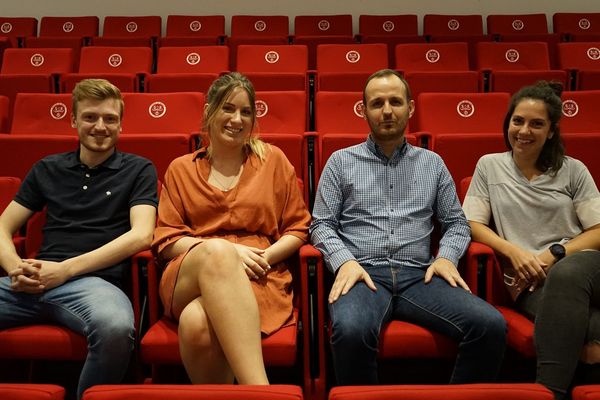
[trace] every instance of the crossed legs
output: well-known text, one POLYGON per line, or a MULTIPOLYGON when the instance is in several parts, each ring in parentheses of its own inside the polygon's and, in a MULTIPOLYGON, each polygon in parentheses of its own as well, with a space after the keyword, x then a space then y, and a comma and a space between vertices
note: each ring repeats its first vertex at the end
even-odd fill
POLYGON ((193 383, 232 383, 234 376, 239 384, 268 384, 262 356, 260 321, 258 307, 250 282, 241 265, 241 261, 233 245, 226 240, 212 239, 196 246, 187 254, 182 263, 174 293, 173 304, 174 315, 179 316, 179 340, 181 356, 188 375, 193 383))

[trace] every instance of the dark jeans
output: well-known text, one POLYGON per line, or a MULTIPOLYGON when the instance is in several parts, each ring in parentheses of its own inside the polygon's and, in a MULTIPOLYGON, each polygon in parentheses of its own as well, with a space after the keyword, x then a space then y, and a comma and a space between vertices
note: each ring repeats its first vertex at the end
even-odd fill
POLYGON ((459 351, 450 383, 490 382, 496 378, 503 358, 506 340, 506 323, 501 314, 489 304, 461 288, 453 288, 444 280, 436 276, 428 285, 424 283, 425 271, 417 268, 368 268, 368 272, 378 289, 375 293, 362 282, 357 283, 348 293, 329 306, 332 323, 331 345, 333 354, 333 362, 338 385, 378 384, 377 357, 381 326, 391 320, 402 320, 414 323, 446 335, 459 343, 459 351))
POLYGON ((551 268, 543 287, 532 293, 525 293, 517 300, 517 307, 530 318, 535 320, 535 328, 534 337, 537 355, 537 381, 553 391, 557 399, 564 398, 575 375, 583 345, 589 341, 600 340, 600 251, 581 251, 566 257, 551 268))

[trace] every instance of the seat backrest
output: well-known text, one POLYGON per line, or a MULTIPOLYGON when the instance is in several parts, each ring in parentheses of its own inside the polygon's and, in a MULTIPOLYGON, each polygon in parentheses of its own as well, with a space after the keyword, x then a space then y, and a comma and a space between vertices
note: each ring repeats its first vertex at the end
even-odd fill
POLYGON ((315 95, 315 130, 320 133, 364 133, 365 135, 369 132, 369 128, 368 124, 364 118, 363 108, 362 92, 338 92, 318 91, 315 95))
POLYGON ((600 187, 600 159, 597 155, 600 144, 600 135, 599 131, 594 133, 575 133, 561 134, 564 144, 565 144, 566 154, 583 162, 586 166, 594 179, 596 186, 600 187))
POLYGON ((229 69, 229 49, 225 46, 197 46, 193 47, 161 47, 158 49, 157 66, 157 74, 164 73, 221 73, 229 69))
POLYGON ((423 34, 426 35, 483 35, 483 19, 481 15, 453 15, 425 14, 423 21, 423 34))
POLYGON ((29 37, 30 36, 37 36, 37 28, 38 22, 36 18, 30 17, 0 17, 0 36, 10 37, 14 48, 18 46, 17 38, 29 37))
POLYGON ((342 15, 300 15, 295 17, 294 22, 294 34, 297 36, 331 36, 335 35, 344 36, 353 36, 352 15, 348 14, 344 14, 342 15))
POLYGON ((1 96, 0 94, 0 133, 3 133, 8 132, 9 126, 8 127, 10 111, 9 106, 9 98, 6 96, 1 96))
POLYGON ((18 49, 10 48, 5 50, 0 74, 59 74, 72 72, 74 63, 73 56, 73 50, 69 48, 16 48, 18 49))
POLYGON ((359 17, 359 35, 392 36, 403 35, 418 35, 418 20, 417 15, 413 14, 393 15, 367 15, 361 14, 359 17))
POLYGON ((570 42, 568 43, 559 43, 558 48, 559 66, 561 69, 572 70, 600 70, 600 43, 584 42, 570 42))
POLYGON ((243 73, 254 72, 259 72, 270 73, 274 72, 283 73, 306 73, 308 68, 308 54, 307 47, 303 45, 239 45, 237 48, 237 65, 236 70, 243 73))
POLYGON ((395 61, 396 69, 406 72, 425 71, 465 71, 469 70, 469 52, 467 43, 425 43, 403 44, 397 44, 395 50, 395 61))
POLYGON ((477 42, 476 63, 476 69, 481 70, 549 70, 550 66, 548 47, 546 43, 540 42, 477 42))
POLYGON ((371 73, 381 69, 388 68, 387 48, 385 44, 322 44, 317 46, 317 73, 362 72, 371 73))
POLYGON ((200 16, 184 15, 169 15, 167 19, 166 34, 167 37, 176 36, 186 36, 221 37, 225 35, 225 17, 222 15, 204 15, 200 16))
POLYGON ((71 94, 22 93, 18 93, 16 97, 13 112, 11 134, 47 134, 76 135, 76 131, 71 126, 72 98, 71 94))
POLYGON ((41 18, 39 37, 91 37, 98 36, 99 32, 99 19, 97 16, 61 17, 52 17, 46 16, 41 18))
POLYGON ((231 36, 234 37, 289 37, 289 17, 281 15, 267 15, 263 16, 257 15, 233 15, 231 18, 231 36))
POLYGON ((81 53, 79 73, 129 73, 133 74, 144 73, 151 74, 152 62, 152 49, 145 47, 110 47, 88 46, 82 48, 81 53))
POLYGON ((597 116, 597 107, 600 102, 600 90, 592 90, 588 91, 566 91, 562 93, 563 114, 560 123, 561 133, 569 134, 570 133, 600 133, 600 122, 597 116))
POLYGON ((125 112, 122 125, 122 134, 149 133, 183 133, 190 134, 201 130, 204 107, 204 94, 196 92, 179 92, 175 93, 124 93, 123 97, 125 104, 125 112))
POLYGON ((161 16, 106 16, 104 19, 102 37, 161 37, 161 16))
POLYGON ((493 132, 502 133, 504 117, 508 106, 510 97, 508 93, 495 92, 493 93, 423 93, 419 95, 418 102, 415 112, 419 129, 433 134, 448 133, 464 133, 493 132))
POLYGON ((566 34, 600 34, 600 12, 590 13, 557 13, 553 14, 553 30, 555 33, 566 34))
POLYGON ((519 14, 505 15, 493 14, 487 16, 487 32, 493 35, 516 34, 544 34, 548 33, 546 14, 540 13, 535 14, 519 14))
POLYGON ((21 181, 19 178, 15 177, 0 176, 0 215, 8 205, 11 202, 18 191, 21 181))
POLYGON ((257 91, 256 96, 257 120, 259 133, 293 133, 302 134, 306 131, 307 113, 306 91, 257 91))

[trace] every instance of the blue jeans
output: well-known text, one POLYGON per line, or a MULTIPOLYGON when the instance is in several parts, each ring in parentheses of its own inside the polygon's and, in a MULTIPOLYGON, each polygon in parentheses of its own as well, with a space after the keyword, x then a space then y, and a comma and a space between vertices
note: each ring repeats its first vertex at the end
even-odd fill
POLYGON ((359 282, 345 295, 329 306, 332 323, 331 343, 334 367, 338 385, 366 385, 378 383, 377 360, 380 332, 383 325, 391 320, 401 320, 411 322, 446 335, 459 343, 459 349, 450 383, 489 382, 495 380, 500 369, 506 344, 506 322, 500 313, 490 304, 461 288, 454 288, 441 278, 434 276, 430 283, 424 284, 425 271, 417 268, 399 268, 379 267, 366 269, 377 288, 376 293, 368 288, 364 282, 359 282))
POLYGON ((88 353, 79 380, 77 396, 81 398, 86 388, 99 384, 120 383, 126 372, 134 344, 134 319, 132 306, 127 296, 116 286, 98 277, 82 277, 71 280, 60 286, 39 294, 28 294, 11 291, 9 277, 0 278, 0 329, 42 323, 62 325, 86 337, 88 344, 88 353))

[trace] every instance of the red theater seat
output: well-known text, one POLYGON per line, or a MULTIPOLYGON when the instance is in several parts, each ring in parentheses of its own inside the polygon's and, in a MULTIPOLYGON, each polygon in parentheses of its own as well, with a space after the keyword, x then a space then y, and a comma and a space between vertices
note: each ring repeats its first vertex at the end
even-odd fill
POLYGON ((559 65, 561 69, 568 71, 570 80, 570 90, 593 90, 600 89, 600 38, 598 42, 582 42, 562 43, 558 44, 559 65))
POLYGON ((96 16, 58 16, 54 17, 46 16, 41 18, 39 37, 67 37, 90 38, 98 35, 99 29, 99 18, 96 16))
POLYGON ((167 19, 166 36, 160 39, 160 46, 190 46, 213 45, 222 44, 225 37, 225 17, 222 15, 169 15, 167 19))
POLYGON ((600 12, 589 12, 581 13, 557 13, 553 14, 553 31, 559 34, 567 41, 600 41, 600 12))
POLYGON ((96 46, 153 46, 155 40, 161 36, 161 16, 105 16, 103 24, 103 33, 101 37, 96 36, 92 40, 92 44, 96 46))
POLYGON ((572 395, 572 400, 600 400, 600 385, 585 385, 577 386, 573 388, 572 395))
POLYGON ((38 22, 36 18, 30 17, 0 17, 0 36, 8 37, 11 41, 12 47, 19 47, 21 41, 24 37, 37 36, 37 26, 38 22))
POLYGON ((65 389, 59 386, 50 384, 30 384, 8 383, 0 383, 0 398, 7 400, 63 400, 65 395, 65 389))
POLYGON ((578 133, 600 133, 600 122, 597 117, 597 105, 600 104, 600 90, 583 90, 581 91, 564 91, 561 96, 563 103, 563 114, 560 123, 561 134, 578 133))

